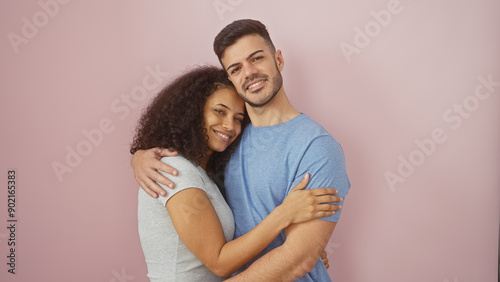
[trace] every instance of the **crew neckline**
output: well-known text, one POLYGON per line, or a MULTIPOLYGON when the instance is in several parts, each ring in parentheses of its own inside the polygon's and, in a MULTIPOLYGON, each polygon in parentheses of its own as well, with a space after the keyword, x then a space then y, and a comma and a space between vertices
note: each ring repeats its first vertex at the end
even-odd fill
POLYGON ((265 126, 259 127, 255 126, 250 122, 249 126, 255 129, 266 129, 279 127, 284 126, 286 126, 292 122, 297 121, 295 120, 301 119, 307 117, 307 115, 301 112, 300 113, 300 114, 287 121, 273 125, 269 126, 265 126))

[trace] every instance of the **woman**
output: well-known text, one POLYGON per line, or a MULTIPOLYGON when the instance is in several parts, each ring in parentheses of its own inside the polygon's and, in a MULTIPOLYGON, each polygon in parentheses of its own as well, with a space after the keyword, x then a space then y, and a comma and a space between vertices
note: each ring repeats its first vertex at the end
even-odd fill
POLYGON ((132 154, 139 150, 157 147, 173 148, 180 153, 175 157, 163 158, 162 161, 178 169, 182 173, 170 179, 175 183, 175 189, 167 189, 167 197, 152 198, 140 188, 138 208, 139 234, 151 281, 220 281, 234 272, 261 252, 284 228, 293 223, 298 223, 315 218, 332 215, 337 207, 323 204, 309 204, 312 197, 319 198, 321 203, 333 202, 334 189, 325 189, 312 193, 301 190, 307 184, 308 176, 286 197, 284 202, 267 216, 258 226, 243 236, 232 241, 234 232, 234 221, 231 211, 214 181, 221 176, 225 165, 238 141, 241 132, 247 123, 243 99, 239 97, 224 71, 214 67, 199 67, 179 77, 159 93, 141 118, 131 149, 132 154), (312 207, 316 212, 310 213, 312 207))

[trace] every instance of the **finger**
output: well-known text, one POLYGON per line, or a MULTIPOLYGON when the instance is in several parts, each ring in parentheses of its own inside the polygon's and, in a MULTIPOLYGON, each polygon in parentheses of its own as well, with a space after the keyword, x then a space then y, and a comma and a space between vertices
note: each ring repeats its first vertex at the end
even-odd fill
POLYGON ((328 217, 334 215, 336 211, 319 211, 314 214, 314 218, 319 218, 328 217))
POLYGON ((323 212, 323 211, 327 212, 332 211, 337 211, 343 208, 341 207, 343 206, 336 204, 330 204, 324 203, 326 204, 320 204, 315 207, 315 210, 319 212, 323 212))
POLYGON ((149 188, 145 183, 141 181, 140 184, 139 182, 141 188, 149 195, 154 198, 158 198, 158 194, 152 190, 150 189, 149 188))
POLYGON ((342 209, 342 206, 337 204, 329 204, 330 208, 330 210, 337 211, 342 209))
POLYGON ((143 182, 145 186, 140 186, 142 187, 146 187, 153 192, 162 196, 166 196, 166 191, 159 185, 155 182, 149 179, 143 182))
POLYGON ((166 157, 175 156, 179 153, 173 148, 167 148, 169 149, 163 148, 155 148, 155 153, 160 156, 162 157, 166 157))
POLYGON ((333 195, 338 194, 338 190, 337 190, 333 188, 313 188, 315 189, 309 189, 314 193, 312 194, 316 196, 323 195, 333 195))
POLYGON ((327 213, 331 213, 332 216, 336 211, 342 210, 341 209, 343 208, 339 205, 328 205, 328 208, 322 210, 327 213))
MULTIPOLYGON (((171 175, 176 176, 178 175, 178 171, 172 167, 168 165, 163 162, 157 162, 155 168, 158 170, 162 171, 171 175)), ((164 183, 160 182, 163 184, 166 184, 164 183)))
POLYGON ((343 201, 343 198, 341 197, 329 195, 320 195, 322 196, 317 196, 315 197, 315 201, 318 203, 339 203, 343 201))
POLYGON ((292 191, 304 189, 307 185, 307 184, 309 181, 310 177, 309 173, 306 173, 306 174, 302 180, 293 188, 292 187, 292 191))
POLYGON ((171 189, 173 189, 175 186, 174 182, 173 182, 167 177, 165 172, 161 171, 153 170, 154 171, 150 172, 148 176, 152 179, 151 180, 157 183, 161 184, 170 188, 171 189))
POLYGON ((326 258, 327 261, 327 253, 323 250, 320 256, 321 257, 324 262, 326 258))

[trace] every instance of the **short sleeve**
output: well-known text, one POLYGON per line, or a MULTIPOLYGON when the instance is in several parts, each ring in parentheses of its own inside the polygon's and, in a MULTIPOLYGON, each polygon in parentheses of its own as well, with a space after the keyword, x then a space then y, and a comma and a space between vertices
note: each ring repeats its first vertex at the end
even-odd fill
POLYGON ((172 189, 162 184, 158 183, 166 192, 168 194, 164 197, 160 195, 158 199, 164 206, 166 203, 172 196, 181 191, 188 188, 197 188, 202 190, 206 192, 206 187, 199 170, 200 168, 196 166, 190 161, 181 156, 175 156, 173 157, 163 157, 161 161, 175 168, 178 172, 178 176, 173 176, 162 171, 159 171, 160 173, 171 180, 176 186, 172 189))
MULTIPOLYGON (((339 193, 335 196, 343 197, 344 201, 340 203, 343 207, 345 202, 345 198, 350 188, 350 183, 346 171, 345 159, 343 151, 339 143, 334 138, 329 135, 322 135, 313 139, 307 148, 300 163, 295 179, 290 189, 296 186, 308 172, 311 177, 306 189, 325 187, 338 189, 339 193)), ((322 218, 321 219, 334 222, 338 222, 343 209, 341 209, 331 216, 322 218)))

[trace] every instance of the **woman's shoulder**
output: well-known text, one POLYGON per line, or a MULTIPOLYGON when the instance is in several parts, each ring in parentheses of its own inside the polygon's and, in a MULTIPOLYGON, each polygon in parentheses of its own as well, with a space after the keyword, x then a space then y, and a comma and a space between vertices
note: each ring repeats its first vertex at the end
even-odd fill
POLYGON ((164 163, 175 168, 175 169, 179 171, 183 170, 194 170, 198 171, 198 166, 194 163, 191 161, 180 155, 176 155, 178 156, 168 157, 164 157, 160 160, 164 163))
POLYGON ((206 192, 205 182, 203 178, 202 169, 191 161, 182 156, 175 156, 173 157, 164 157, 160 160, 178 171, 178 175, 174 176, 162 171, 159 171, 161 174, 169 179, 174 183, 175 187, 171 189, 166 187, 161 184, 162 188, 166 190, 168 196, 164 197, 158 197, 164 206, 167 200, 171 197, 177 193, 182 191, 188 188, 198 188, 206 192))

